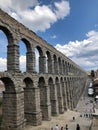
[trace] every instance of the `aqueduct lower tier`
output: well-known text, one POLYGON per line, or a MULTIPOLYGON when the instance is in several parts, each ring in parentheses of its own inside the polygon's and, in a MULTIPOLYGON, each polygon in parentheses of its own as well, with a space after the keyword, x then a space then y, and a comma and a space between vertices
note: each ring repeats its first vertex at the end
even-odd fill
POLYGON ((3 115, 2 130, 23 130, 26 124, 36 126, 41 124, 43 120, 51 120, 52 116, 59 116, 59 114, 63 114, 68 109, 74 109, 84 89, 86 78, 81 76, 68 76, 45 74, 40 74, 20 73, 11 73, 5 72, 0 74, 0 78, 3 82, 5 86, 5 90, 3 93, 3 115))
POLYGON ((84 89, 86 81, 87 76, 85 72, 76 64, 71 60, 58 51, 41 38, 24 26, 11 17, 6 13, 1 10, 0 11, 0 30, 2 30, 5 34, 7 38, 8 42, 7 49, 7 71, 5 72, 1 72, 0 75, 0 79, 4 83, 5 89, 3 93, 3 116, 1 130, 23 130, 26 124, 33 125, 38 126, 36 125, 41 125, 42 121, 45 120, 51 120, 52 115, 53 116, 59 116, 59 114, 63 114, 67 109, 72 109, 76 106, 79 99, 84 89), (20 50, 19 42, 21 39, 24 43, 26 47, 27 51, 25 57, 26 55, 26 70, 23 74, 20 70, 19 60, 20 54, 19 48, 20 50), (39 72, 37 73, 35 67, 36 69, 36 61, 35 48, 38 50, 39 54, 39 72))

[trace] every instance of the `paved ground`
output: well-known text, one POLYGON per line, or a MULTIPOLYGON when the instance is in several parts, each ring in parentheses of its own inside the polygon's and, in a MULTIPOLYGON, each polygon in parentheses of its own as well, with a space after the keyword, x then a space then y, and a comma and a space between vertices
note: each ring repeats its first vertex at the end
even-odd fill
POLYGON ((51 130, 51 128, 54 128, 57 123, 60 129, 62 125, 64 128, 67 123, 68 125, 69 130, 75 130, 76 128, 76 124, 79 123, 81 128, 81 130, 89 130, 89 128, 91 124, 92 120, 88 118, 86 118, 80 117, 80 113, 78 112, 71 111, 67 110, 69 111, 65 112, 66 113, 61 115, 57 118, 58 117, 53 117, 51 121, 44 121, 42 125, 37 127, 31 126, 27 126, 25 130, 51 130), (76 119, 74 120, 76 121, 73 121, 73 117, 74 115, 76 119))
POLYGON ((63 114, 61 114, 57 117, 52 117, 52 120, 50 121, 43 121, 43 124, 40 126, 35 127, 33 126, 26 126, 25 130, 51 130, 52 127, 53 129, 54 130, 55 125, 58 124, 58 125, 60 129, 62 125, 64 128, 67 123, 68 125, 69 130, 76 130, 76 124, 79 123, 81 128, 81 130, 89 130, 89 127, 90 129, 92 123, 92 119, 91 116, 90 116, 93 111, 94 102, 92 97, 88 97, 87 92, 87 87, 86 87, 84 92, 81 98, 80 99, 78 104, 75 110, 73 111, 67 110, 69 111, 67 111, 63 114), (75 117, 75 121, 73 121, 73 116, 75 117))

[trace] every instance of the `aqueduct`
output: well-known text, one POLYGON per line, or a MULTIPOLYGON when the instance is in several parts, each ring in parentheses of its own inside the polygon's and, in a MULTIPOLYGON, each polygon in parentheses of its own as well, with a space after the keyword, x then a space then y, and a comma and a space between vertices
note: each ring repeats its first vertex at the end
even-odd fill
POLYGON ((74 62, 58 51, 52 46, 50 45, 45 41, 27 28, 23 25, 11 17, 6 13, 1 10, 0 11, 0 30, 2 30, 5 34, 8 40, 7 51, 7 71, 3 72, 0 72, 0 79, 4 83, 5 89, 3 93, 3 116, 1 130, 22 130, 24 129, 26 124, 37 126, 37 125, 41 125, 43 120, 51 120, 52 116, 59 116, 59 114, 63 114, 68 109, 72 109, 76 106, 80 96, 82 93, 85 86, 87 76, 84 70, 83 70, 76 64, 74 62), (20 40, 24 41, 27 50, 26 55, 26 72, 22 72, 20 71, 19 62, 19 44, 18 44, 20 40), (37 73, 35 67, 36 69, 35 52, 35 48, 38 50, 39 54, 39 72, 37 73))

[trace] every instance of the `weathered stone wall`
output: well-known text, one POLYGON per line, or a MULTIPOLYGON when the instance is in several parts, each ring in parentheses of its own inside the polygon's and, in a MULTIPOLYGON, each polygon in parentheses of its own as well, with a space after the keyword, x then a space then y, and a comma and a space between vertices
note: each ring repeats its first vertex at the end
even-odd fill
POLYGON ((2 123, 1 130, 23 130, 26 124, 31 125, 36 125, 34 126, 41 125, 41 124, 43 120, 51 120, 52 116, 59 116, 59 114, 63 114, 67 109, 74 109, 78 102, 79 98, 82 93, 85 86, 86 78, 86 74, 84 70, 83 70, 76 64, 71 60, 58 51, 56 49, 34 33, 11 17, 6 13, 1 10, 0 11, 0 29, 4 32, 7 37, 8 41, 7 52, 7 71, 5 72, 0 73, 0 78, 4 84, 5 90, 3 94, 3 118, 2 123), (19 62, 19 47, 20 49, 19 42, 21 40, 22 40, 26 46, 27 51, 26 54, 26 72, 22 73, 20 69, 19 62), (38 50, 39 54, 39 72, 37 73, 35 68, 36 66, 35 48, 38 50))

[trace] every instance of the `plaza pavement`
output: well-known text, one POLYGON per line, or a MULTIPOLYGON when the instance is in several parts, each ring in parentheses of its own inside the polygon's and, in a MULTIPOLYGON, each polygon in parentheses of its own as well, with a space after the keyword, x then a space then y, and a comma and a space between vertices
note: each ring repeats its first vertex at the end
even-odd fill
POLYGON ((92 119, 91 117, 87 117, 83 115, 85 114, 89 114, 87 115, 91 114, 91 110, 93 109, 93 99, 89 97, 81 97, 81 98, 75 110, 71 111, 72 110, 68 110, 63 114, 61 114, 57 117, 52 117, 51 121, 44 121, 43 120, 42 125, 38 126, 26 126, 25 130, 51 130, 52 127, 53 129, 54 130, 55 125, 58 124, 58 125, 60 129, 63 125, 64 128, 67 123, 68 125, 69 130, 76 130, 76 127, 77 123, 80 124, 81 130, 89 130, 92 124, 92 119), (75 121, 73 121, 73 117, 75 117, 75 121), (80 116, 81 114, 82 116, 82 117, 80 116))

